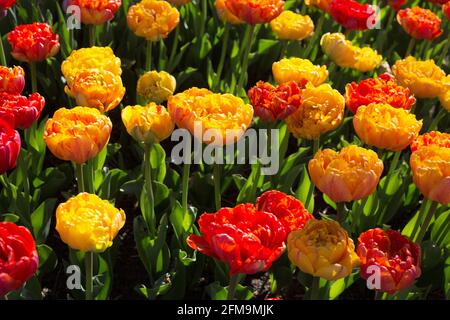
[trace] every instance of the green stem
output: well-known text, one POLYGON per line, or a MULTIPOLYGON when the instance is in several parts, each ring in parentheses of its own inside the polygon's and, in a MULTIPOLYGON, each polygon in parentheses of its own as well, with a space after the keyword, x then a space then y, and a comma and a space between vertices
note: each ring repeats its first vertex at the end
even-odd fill
POLYGON ((253 41, 255 26, 253 25, 248 25, 249 31, 249 42, 247 43, 242 43, 242 44, 245 48, 242 65, 241 71, 239 79, 237 86, 237 93, 239 96, 239 94, 243 87, 246 77, 248 80, 248 67, 249 57, 253 41))
POLYGON ((31 77, 32 89, 32 93, 34 93, 38 92, 37 85, 37 71, 36 64, 35 62, 31 62, 30 65, 31 77))
POLYGON ((185 163, 183 167, 182 186, 182 205, 184 212, 187 212, 188 208, 188 195, 189 185, 190 167, 190 163, 185 163))
POLYGON ((236 274, 231 276, 230 281, 228 288, 227 300, 232 300, 234 299, 237 286, 239 283, 239 274, 236 274))
POLYGON ((336 219, 339 224, 341 224, 345 219, 345 202, 340 202, 336 203, 337 218, 336 219))
POLYGON ((430 207, 431 203, 431 202, 429 199, 425 198, 424 199, 419 210, 415 224, 410 236, 410 239, 415 239, 419 230, 421 224, 424 216, 425 214, 424 212, 430 207))
POLYGON ((78 188, 78 192, 80 193, 85 192, 85 185, 83 169, 83 164, 79 164, 75 163, 75 171, 78 188))
POLYGON ((215 204, 216 210, 219 210, 221 207, 221 165, 215 162, 213 171, 214 181, 214 186, 215 204))
POLYGON ((408 57, 411 53, 414 47, 416 42, 415 38, 411 37, 407 50, 405 54, 405 57, 408 57))
POLYGON ((310 296, 310 300, 319 300, 320 279, 320 278, 321 277, 313 277, 311 288, 310 296))
POLYGON ((394 153, 394 156, 389 169, 388 174, 388 175, 392 173, 397 167, 400 157, 402 152, 400 151, 394 153))
POLYGON ((174 41, 172 46, 171 53, 169 59, 168 66, 168 70, 172 72, 175 67, 173 65, 176 53, 178 48, 180 31, 180 24, 178 24, 175 30, 174 41))
POLYGON ((223 38, 222 43, 222 49, 220 57, 220 59, 217 71, 217 85, 219 85, 221 78, 225 61, 227 51, 228 47, 228 43, 230 30, 230 25, 229 23, 225 23, 223 38))
POLYGON ((96 26, 92 24, 91 23, 88 27, 89 37, 89 46, 91 47, 95 46, 95 40, 96 26))
POLYGON ((320 145, 320 138, 316 139, 314 139, 313 142, 313 156, 312 154, 313 158, 318 151, 319 151, 320 145))
POLYGON ((446 45, 445 46, 443 49, 439 58, 437 61, 441 63, 441 65, 444 65, 444 59, 447 55, 450 47, 450 32, 449 32, 446 45))
POLYGON ((207 4, 208 6, 207 0, 202 0, 201 18, 200 32, 199 33, 201 38, 204 35, 207 21, 207 4))
POLYGON ((281 49, 280 56, 279 60, 283 59, 286 55, 288 46, 289 45, 289 41, 287 40, 283 40, 282 43, 282 47, 281 49))
POLYGON ((432 219, 434 215, 439 204, 438 202, 434 201, 433 200, 430 208, 428 212, 422 225, 421 224, 421 228, 417 237, 415 240, 416 243, 420 244, 422 241, 424 237, 432 219))
POLYGON ((88 300, 93 300, 93 252, 86 252, 85 255, 85 262, 86 282, 85 299, 88 300))
POLYGON ((147 41, 146 52, 146 62, 145 67, 146 71, 150 71, 152 67, 152 43, 151 41, 147 41))
POLYGON ((440 108, 440 110, 436 116, 434 118, 428 130, 429 131, 433 131, 438 129, 439 122, 443 119, 448 112, 444 108, 440 108))
POLYGON ((88 174, 86 184, 87 182, 87 191, 92 194, 95 194, 94 180, 95 176, 94 167, 94 159, 92 159, 88 161, 86 165, 87 165, 88 174))
POLYGON ((2 35, 0 32, 0 62, 2 66, 7 66, 6 58, 3 45, 2 35))
MULTIPOLYGON (((387 194, 387 190, 389 186, 392 174, 396 169, 401 155, 403 153, 400 151, 394 153, 394 156, 390 165, 388 172, 387 172, 384 185, 382 189, 383 193, 387 194)), ((380 224, 382 223, 386 212, 386 210, 383 210, 380 214, 377 222, 380 224)))
POLYGON ((144 162, 144 167, 145 165, 144 171, 146 191, 149 198, 150 208, 150 217, 143 217, 146 222, 152 235, 156 233, 155 219, 154 204, 154 198, 152 182, 151 165, 150 158, 151 160, 151 144, 146 144, 144 148, 145 149, 144 162))

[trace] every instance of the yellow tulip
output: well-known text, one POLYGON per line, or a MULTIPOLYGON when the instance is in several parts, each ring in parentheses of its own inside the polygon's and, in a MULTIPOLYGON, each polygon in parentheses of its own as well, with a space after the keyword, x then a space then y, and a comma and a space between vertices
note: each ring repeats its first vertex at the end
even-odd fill
POLYGON ((137 85, 137 91, 139 95, 150 101, 154 102, 158 104, 163 102, 167 100, 172 95, 176 88, 176 80, 173 76, 168 73, 164 71, 159 72, 155 71, 150 71, 143 74, 139 79, 137 85))
POLYGON ((287 82, 294 81, 300 83, 306 81, 311 82, 314 86, 318 86, 327 80, 328 76, 328 72, 326 66, 319 66, 313 65, 310 60, 293 57, 291 58, 286 58, 272 64, 272 69, 273 75, 275 79, 278 84, 282 84, 287 82))
POLYGON ((301 106, 292 114, 285 119, 289 131, 297 138, 314 139, 318 139, 322 134, 335 129, 340 125, 343 119, 345 104, 344 97, 336 90, 327 84, 323 84, 317 87, 308 84, 301 94, 302 100, 301 106))
POLYGON ((406 110, 399 108, 395 108, 387 104, 374 104, 359 107, 356 114, 353 119, 353 124, 356 132, 360 139, 368 145, 383 149, 387 149, 393 151, 400 151, 408 147, 411 143, 418 135, 422 127, 422 120, 417 120, 414 114, 410 113, 406 110))
POLYGON ((353 145, 345 147, 339 152, 329 149, 320 150, 315 154, 314 158, 309 161, 308 168, 311 178, 315 186, 329 197, 335 202, 347 202, 362 199, 374 192, 378 183, 383 170, 383 163, 378 157, 376 153, 371 150, 366 149, 353 145))
POLYGON ((313 220, 309 220, 303 229, 297 230, 290 233, 288 237, 288 256, 292 263, 296 265, 301 270, 306 273, 329 280, 335 280, 343 278, 351 274, 353 268, 359 266, 359 259, 355 251, 355 246, 352 239, 348 235, 346 231, 336 221, 313 220))
POLYGON ((128 106, 122 110, 122 120, 129 134, 136 140, 146 144, 157 143, 168 138, 174 130, 174 123, 170 115, 165 108, 154 103, 151 103, 146 106, 128 106))
POLYGON ((313 33, 314 29, 314 24, 312 20, 308 15, 304 16, 288 10, 282 12, 279 16, 271 21, 270 24, 272 31, 277 35, 279 39, 288 40, 302 40, 308 37, 313 33))
POLYGON ((440 95, 439 98, 442 105, 446 110, 450 112, 450 76, 447 76, 443 81, 444 89, 440 95))
POLYGON ((69 109, 62 108, 56 111, 53 117, 47 121, 43 138, 49 149, 57 158, 67 161, 72 161, 78 164, 82 164, 93 158, 105 147, 109 140, 112 128, 112 124, 109 118, 96 109, 85 107, 77 107, 69 109))
POLYGON ((56 212, 56 229, 60 236, 62 241, 68 245, 73 249, 80 250, 84 252, 103 252, 111 246, 120 229, 124 226, 126 217, 124 211, 117 209, 106 200, 102 200, 96 195, 85 193, 81 193, 76 196, 71 198, 66 202, 59 205, 56 212))

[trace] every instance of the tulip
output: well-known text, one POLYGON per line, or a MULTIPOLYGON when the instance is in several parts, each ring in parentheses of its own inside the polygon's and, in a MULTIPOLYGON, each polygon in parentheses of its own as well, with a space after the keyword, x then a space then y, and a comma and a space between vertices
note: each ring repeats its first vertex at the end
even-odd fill
POLYGON ((292 231, 302 229, 309 220, 314 219, 314 216, 306 210, 302 202, 294 197, 275 190, 264 192, 261 196, 257 198, 256 205, 256 210, 272 213, 280 220, 284 227, 287 236, 292 231))
POLYGON ((407 33, 411 36, 416 39, 421 39, 432 40, 440 36, 444 32, 441 28, 441 20, 435 13, 430 10, 421 8, 416 6, 416 7, 400 10, 397 14, 397 21, 407 33))
POLYGON ((363 106, 359 107, 356 114, 353 119, 353 124, 356 132, 359 138, 368 145, 383 149, 387 149, 393 151, 400 151, 406 148, 418 135, 422 127, 422 120, 416 120, 415 115, 403 109, 395 108, 387 104, 376 104, 374 103, 367 106, 363 106))
POLYGON ((377 268, 380 273, 380 283, 381 287, 376 289, 382 292, 393 294, 403 289, 410 287, 413 283, 421 274, 420 264, 421 254, 420 246, 410 240, 399 232, 394 230, 389 230, 385 231, 376 227, 361 234, 358 239, 357 253, 360 259, 360 274, 363 279, 368 279, 373 273, 373 268, 377 268))
POLYGON ((24 96, 17 94, 11 94, 3 92, 0 92, 0 112, 1 114, 9 112, 13 115, 12 124, 15 128, 26 129, 30 127, 39 117, 45 105, 45 100, 39 93, 35 93, 31 94, 28 98, 24 96))
POLYGON ((363 72, 367 72, 376 68, 382 62, 382 56, 380 55, 374 50, 369 47, 362 47, 362 48, 354 46, 350 41, 346 40, 344 35, 340 33, 325 33, 322 37, 320 44, 324 52, 334 63, 343 68, 351 68, 363 72))
POLYGON ((51 152, 59 159, 67 161, 72 161, 80 165, 93 158, 105 147, 109 140, 112 128, 112 124, 109 118, 101 114, 98 110, 85 107, 76 107, 70 110, 64 108, 58 109, 52 118, 47 121, 43 138, 51 152))
POLYGON ((17 161, 21 146, 21 141, 19 133, 15 130, 13 128, 9 123, 5 121, 3 117, 0 117, 0 175, 2 175, 16 166, 17 161))
POLYGON ((123 86, 120 76, 116 75, 109 71, 91 69, 78 73, 73 80, 70 87, 66 85, 65 90, 67 94, 76 100, 77 105, 86 107, 95 108, 103 113, 114 109, 119 105, 125 94, 125 89, 123 86))
POLYGON ((440 95, 439 94, 439 99, 441 104, 445 110, 450 111, 450 75, 445 78, 442 80, 444 87, 440 95))
POLYGON ((302 83, 306 81, 311 82, 314 86, 318 86, 326 81, 328 77, 328 72, 326 66, 321 66, 313 65, 310 60, 293 57, 288 59, 286 58, 272 64, 272 69, 273 75, 276 82, 280 84, 292 81, 302 83))
POLYGON ((315 7, 323 11, 325 11, 321 14, 324 15, 324 13, 329 13, 330 11, 330 7, 332 0, 305 0, 305 5, 315 7))
POLYGON ((24 76, 25 76, 24 70, 20 67, 16 67, 10 68, 4 66, 0 66, 0 92, 5 92, 11 94, 21 94, 24 88, 25 84, 25 80, 24 76))
POLYGON ((405 59, 396 62, 392 69, 394 76, 401 85, 409 88, 414 95, 420 98, 433 98, 437 97, 443 93, 444 89, 443 81, 445 80, 445 72, 437 66, 433 60, 420 61, 413 57, 410 56, 405 59))
POLYGON ((257 0, 225 0, 225 4, 229 11, 235 16, 241 20, 251 25, 267 23, 271 21, 280 15, 283 11, 284 6, 285 2, 281 0, 263 0, 265 1, 257 0))
POLYGON ((147 100, 158 104, 163 102, 167 100, 171 96, 172 96, 176 88, 176 80, 173 76, 168 73, 164 71, 159 72, 155 71, 150 71, 143 74, 139 79, 137 85, 137 93, 141 96, 147 100))
POLYGON ((366 30, 371 28, 371 26, 376 24, 376 11, 371 5, 367 4, 362 4, 356 1, 352 0, 332 0, 329 9, 330 13, 334 20, 348 30, 366 30))
POLYGON ((361 199, 366 197, 374 192, 383 171, 383 163, 374 151, 351 145, 342 149, 339 153, 330 149, 321 150, 315 154, 314 158, 309 161, 308 168, 311 178, 316 187, 337 203, 353 201, 361 199))
POLYGON ((26 281, 30 279, 36 272, 39 264, 39 259, 35 242, 29 230, 22 226, 18 226, 10 222, 0 222, 0 298, 12 291, 20 289, 26 281))
POLYGON ((448 2, 447 2, 443 5, 442 9, 444 14, 447 18, 448 19, 450 19, 450 1, 448 2))
POLYGON ((343 278, 351 274, 353 268, 359 266, 359 259, 355 252, 355 247, 353 242, 345 230, 336 221, 314 220, 309 220, 302 229, 291 232, 288 237, 288 243, 287 247, 289 260, 302 271, 315 277, 319 277, 328 280, 335 280, 343 278))
POLYGON ((286 40, 302 40, 308 37, 313 33, 314 29, 314 24, 312 20, 309 16, 304 16, 288 10, 282 12, 279 16, 271 21, 270 24, 272 31, 277 35, 279 39, 286 40))
POLYGON ((94 1, 90 0, 65 0, 66 7, 74 5, 79 7, 81 10, 81 22, 85 24, 94 25, 101 25, 113 19, 116 12, 122 4, 122 0, 98 0, 94 1))
POLYGON ((401 6, 403 6, 405 4, 406 0, 388 0, 388 4, 393 10, 398 11, 400 10, 401 6))
POLYGON ((15 4, 16 0, 0 0, 0 11, 5 11, 7 10, 15 4))
POLYGON ((392 75, 385 73, 375 78, 371 78, 360 81, 358 84, 354 82, 346 85, 345 92, 346 90, 345 96, 346 104, 350 111, 355 114, 360 106, 368 105, 372 103, 377 103, 388 104, 395 108, 399 108, 409 110, 415 105, 416 101, 413 95, 410 94, 410 90, 397 84, 394 77, 392 75))
POLYGON ((285 119, 289 131, 297 138, 301 138, 313 140, 318 140, 322 134, 335 129, 340 125, 343 119, 345 104, 344 99, 337 90, 332 89, 330 85, 324 84, 317 87, 307 84, 301 95, 302 102, 299 108, 285 119))
POLYGON ((443 133, 436 131, 431 131, 419 136, 412 142, 410 146, 411 150, 412 153, 424 147, 434 145, 445 148, 450 148, 450 133, 443 133))
POLYGON ((218 16, 223 22, 228 24, 237 25, 243 23, 243 21, 239 19, 239 18, 232 14, 225 4, 226 0, 216 0, 215 3, 216 13, 217 11, 218 16))

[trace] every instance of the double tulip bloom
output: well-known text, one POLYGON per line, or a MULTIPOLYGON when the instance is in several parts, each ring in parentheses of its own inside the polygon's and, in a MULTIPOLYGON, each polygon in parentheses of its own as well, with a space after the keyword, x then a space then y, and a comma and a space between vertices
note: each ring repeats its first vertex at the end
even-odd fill
POLYGON ((225 0, 225 4, 228 9, 234 16, 250 25, 262 24, 267 23, 271 21, 277 17, 283 12, 285 1, 279 0, 225 0))
POLYGON ((422 127, 422 120, 417 120, 414 114, 410 113, 406 110, 399 108, 395 108, 387 104, 379 104, 373 103, 367 106, 363 106, 359 107, 353 119, 353 124, 356 132, 359 138, 368 145, 383 149, 387 149, 393 151, 400 151, 408 147, 411 143, 418 135, 422 127))
POLYGON ((78 164, 82 164, 96 156, 108 143, 112 129, 112 124, 109 118, 101 114, 98 110, 85 107, 76 107, 70 110, 63 108, 57 110, 52 118, 47 121, 43 138, 51 152, 59 159, 67 161, 72 161, 78 164))
POLYGON ((128 27, 138 36, 144 38, 148 41, 158 41, 167 38, 170 32, 178 25, 180 17, 178 10, 165 1, 149 0, 142 0, 142 1, 130 7, 127 16, 128 27))
POLYGON ((330 11, 330 7, 332 0, 305 0, 305 4, 308 6, 316 7, 317 8, 325 12, 325 13, 329 13, 330 11))
POLYGON ((123 1, 119 0, 98 0, 94 1, 90 0, 66 0, 65 3, 66 6, 78 6, 81 10, 81 22, 85 24, 100 25, 104 23, 113 19, 116 12, 120 7, 123 1))
POLYGON ((416 6, 416 7, 400 10, 397 14, 397 21, 408 34, 414 38, 419 39, 423 39, 432 40, 440 36, 444 32, 441 28, 441 20, 435 13, 430 10, 421 8, 416 6))
POLYGON ((73 249, 80 250, 84 252, 103 252, 111 246, 120 229, 124 226, 126 217, 123 210, 117 209, 106 200, 102 200, 96 195, 85 193, 81 193, 76 196, 71 198, 66 202, 59 205, 56 212, 56 228, 63 242, 73 249))
POLYGON ((221 145, 234 143, 243 135, 252 122, 254 112, 252 106, 245 103, 242 99, 230 94, 216 94, 206 89, 192 88, 169 98, 168 103, 168 110, 177 126, 188 130, 201 141, 208 144, 221 145), (196 126, 200 126, 199 130, 195 130, 196 126))
POLYGON ((358 84, 354 82, 346 85, 345 92, 346 90, 345 96, 346 104, 350 111, 355 114, 360 106, 364 106, 373 103, 385 103, 390 105, 395 108, 399 108, 407 110, 410 110, 416 102, 416 100, 408 88, 398 85, 395 79, 392 75, 386 73, 375 78, 371 78, 360 81, 358 84))
POLYGON ((4 66, 0 66, 0 92, 3 92, 11 94, 21 94, 25 86, 25 75, 24 71, 21 67, 17 67, 9 68, 4 66))
POLYGON ((356 1, 352 0, 332 0, 329 9, 329 11, 334 20, 345 28, 349 30, 364 30, 369 29, 376 24, 376 20, 377 18, 375 9, 371 5, 367 4, 362 4, 356 1))
POLYGON ((292 81, 299 83, 307 82, 311 82, 314 86, 318 86, 326 81, 328 77, 328 72, 326 66, 322 66, 314 65, 310 60, 293 57, 291 58, 285 58, 272 64, 272 72, 275 79, 277 83, 281 84, 292 81))
POLYGON ((18 226, 10 222, 0 222, 0 297, 4 296, 10 292, 18 289, 36 273, 39 263, 39 259, 35 242, 29 230, 22 226, 18 226))
POLYGON ((243 23, 243 21, 241 20, 233 14, 232 14, 225 4, 226 0, 216 0, 215 5, 216 11, 219 18, 221 20, 225 23, 228 23, 233 25, 237 25, 243 23))
POLYGON ((424 147, 433 145, 445 148, 450 148, 450 133, 443 133, 436 131, 432 131, 427 133, 426 133, 417 137, 411 144, 410 148, 412 153, 424 147))
POLYGON ((329 149, 321 150, 315 154, 314 158, 309 161, 308 168, 310 176, 315 186, 329 197, 335 202, 348 202, 365 198, 374 192, 377 186, 383 170, 383 163, 378 157, 376 153, 371 150, 366 149, 353 145, 345 147, 339 152, 329 149))
POLYGON ((21 141, 19 133, 12 127, 10 123, 6 122, 1 116, 0 118, 0 174, 3 174, 12 169, 16 166, 17 159, 20 151, 21 145, 21 141))
POLYGON ((145 73, 138 79, 137 88, 137 93, 142 97, 149 101, 159 104, 167 100, 171 96, 172 96, 176 88, 176 80, 173 76, 168 73, 164 71, 159 72, 155 71, 150 71, 145 73))
POLYGON ((363 279, 367 279, 374 274, 374 270, 379 270, 380 274, 380 291, 393 294, 403 289, 410 287, 413 283, 421 274, 420 264, 421 256, 421 251, 420 246, 414 243, 397 231, 391 230, 386 231, 376 228, 362 233, 358 239, 357 253, 360 259, 360 274, 363 279))
POLYGON ((32 24, 20 25, 8 34, 8 40, 12 48, 11 55, 17 60, 27 62, 29 63, 42 61, 55 55, 59 52, 60 47, 59 36, 53 32, 51 26, 45 23, 34 23, 32 24))
POLYGON ((304 272, 328 280, 336 280, 350 275, 353 269, 359 265, 359 259, 355 252, 355 246, 352 239, 348 235, 346 231, 336 221, 313 220, 309 220, 303 229, 291 232, 288 237, 288 255, 291 262, 304 272))
POLYGON ((279 16, 271 21, 270 24, 272 31, 276 34, 279 39, 286 40, 302 40, 308 37, 313 33, 314 29, 314 24, 312 20, 309 16, 304 16, 288 10, 282 12, 279 16))
POLYGON ((4 11, 5 11, 11 7, 15 4, 16 0, 0 0, 0 14, 4 11))
POLYGON ((335 63, 339 66, 345 68, 351 68, 363 72, 367 72, 376 68, 382 62, 382 56, 377 53, 378 52, 369 47, 363 47, 361 48, 353 45, 350 41, 346 40, 345 36, 340 33, 327 33, 322 36, 320 44, 324 53, 335 63))

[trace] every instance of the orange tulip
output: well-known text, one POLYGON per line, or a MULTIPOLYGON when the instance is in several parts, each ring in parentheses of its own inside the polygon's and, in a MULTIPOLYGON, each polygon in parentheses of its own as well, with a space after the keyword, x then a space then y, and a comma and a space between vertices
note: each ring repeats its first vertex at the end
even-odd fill
POLYGON ((233 15, 237 17, 241 20, 251 25, 267 23, 271 21, 280 15, 283 11, 284 6, 285 2, 281 0, 225 0, 225 5, 233 15))
POLYGON ((443 133, 436 131, 433 131, 426 133, 417 137, 411 144, 411 152, 413 152, 417 151, 417 150, 427 146, 434 145, 441 147, 448 148, 450 148, 450 133, 443 133))

